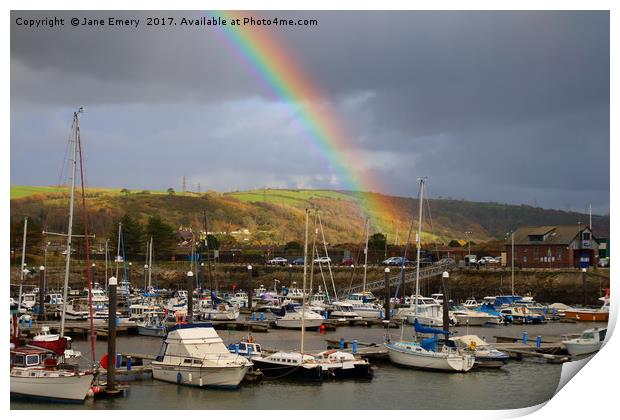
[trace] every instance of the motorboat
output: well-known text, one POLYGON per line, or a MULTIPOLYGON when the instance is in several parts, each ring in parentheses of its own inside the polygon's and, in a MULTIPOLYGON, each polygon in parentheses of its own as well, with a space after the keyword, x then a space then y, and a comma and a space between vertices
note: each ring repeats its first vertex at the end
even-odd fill
POLYGON ((38 297, 36 293, 23 293, 21 297, 21 307, 26 309, 27 310, 33 310, 37 302, 38 297))
POLYGON ((443 325, 443 319, 442 306, 435 300, 431 298, 420 296, 410 298, 412 302, 411 306, 404 308, 398 308, 394 317, 396 319, 406 319, 407 323, 413 325, 416 319, 418 320, 419 324, 434 327, 443 325), (414 308, 417 304, 417 310, 414 308))
POLYGON ((509 362, 509 355, 494 348, 486 342, 475 335, 464 335, 466 336, 453 337, 449 339, 455 343, 456 347, 462 350, 470 352, 475 356, 475 366, 487 368, 499 368, 509 362))
POLYGON ((239 342, 228 346, 229 351, 236 354, 241 355, 251 360, 254 357, 259 357, 263 356, 261 344, 256 343, 251 335, 247 336, 249 337, 245 337, 239 342))
POLYGON ((209 322, 199 324, 179 324, 170 329, 164 339, 163 345, 159 355, 152 363, 153 378, 162 381, 193 386, 223 388, 237 388, 247 372, 252 366, 252 362, 240 355, 231 354, 213 327, 209 322))
POLYGON ((320 364, 324 374, 327 378, 342 379, 371 379, 373 375, 372 367, 368 361, 364 359, 358 359, 353 355, 349 353, 336 350, 327 350, 314 355, 315 360, 320 364))
POLYGON ((510 317, 513 323, 520 324, 540 324, 546 322, 544 315, 541 315, 530 312, 526 306, 518 305, 512 305, 500 310, 501 315, 506 318, 510 317))
POLYGON ((384 308, 380 304, 376 303, 376 297, 370 292, 364 292, 362 293, 354 293, 348 296, 348 297, 344 302, 352 304, 355 312, 364 319, 382 319, 384 316, 384 308))
POLYGON ((487 323, 487 322, 497 324, 497 316, 487 313, 480 311, 476 311, 468 309, 463 306, 453 306, 450 311, 450 317, 455 319, 455 325, 470 326, 481 326, 487 323))
POLYGON ((77 366, 59 363, 59 358, 49 349, 25 347, 18 347, 10 349, 10 391, 11 395, 33 398, 74 401, 78 402, 84 401, 91 391, 94 376, 93 372, 79 370, 77 366))
POLYGON ((329 311, 329 317, 332 319, 343 319, 349 321, 358 320, 362 320, 362 317, 356 313, 353 309, 353 305, 345 302, 336 301, 331 303, 329 311))
POLYGON ((562 343, 566 348, 570 355, 575 356, 590 354, 599 351, 605 339, 607 331, 607 328, 592 328, 584 331, 578 338, 563 340, 562 343))
POLYGON ((311 355, 305 354, 298 352, 289 352, 279 351, 272 354, 265 356, 252 357, 252 362, 257 369, 260 369, 264 376, 268 378, 289 379, 320 382, 324 378, 322 365, 311 355))
POLYGON ((609 319, 609 299, 603 305, 603 306, 597 309, 591 308, 571 308, 565 310, 565 318, 570 319, 574 319, 579 321, 602 322, 607 322, 609 319))
POLYGON ((552 314, 556 314, 561 318, 565 317, 567 309, 568 310, 574 309, 571 307, 563 303, 554 303, 548 306, 549 312, 550 310, 552 314))
POLYGON ((65 358, 77 357, 81 357, 81 352, 71 348, 71 337, 61 337, 60 334, 52 334, 49 327, 44 325, 41 329, 40 333, 34 336, 28 343, 28 345, 50 350, 59 356, 64 356, 65 358))
POLYGON ((163 311, 158 312, 149 312, 145 317, 143 321, 136 322, 137 327, 139 335, 147 336, 164 337, 166 334, 166 325, 164 321, 165 315, 163 311))
POLYGON ((473 310, 474 310, 480 307, 482 305, 474 298, 470 298, 465 301, 462 306, 463 306, 468 309, 473 310))
POLYGON ((220 302, 220 303, 201 309, 200 313, 203 320, 228 320, 226 321, 236 320, 239 316, 240 313, 239 308, 236 304, 232 306, 224 302, 220 302))
POLYGON ((304 324, 304 328, 307 329, 319 328, 324 321, 323 317, 315 312, 307 308, 305 310, 292 305, 288 305, 282 308, 285 313, 275 321, 277 327, 281 328, 296 329, 302 329, 302 314, 303 312, 304 324))

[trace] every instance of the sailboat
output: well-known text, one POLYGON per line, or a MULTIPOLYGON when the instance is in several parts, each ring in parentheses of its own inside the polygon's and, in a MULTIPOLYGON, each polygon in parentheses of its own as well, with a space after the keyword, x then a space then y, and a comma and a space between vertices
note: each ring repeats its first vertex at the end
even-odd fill
POLYGON ((311 381, 320 381, 323 379, 322 368, 312 355, 304 354, 304 339, 306 324, 306 315, 314 312, 306 311, 305 307, 306 299, 306 285, 308 258, 308 230, 309 210, 306 208, 304 255, 304 260, 302 308, 298 321, 301 325, 300 352, 289 352, 279 351, 267 356, 260 355, 251 359, 255 367, 259 368, 267 378, 295 379, 311 381))
MULTIPOLYGON (((414 341, 404 341, 401 333, 401 339, 397 341, 392 341, 388 338, 384 344, 388 352, 389 357, 393 364, 410 367, 433 370, 459 372, 468 372, 474 365, 475 359, 472 355, 464 354, 454 347, 450 347, 446 344, 439 346, 437 335, 442 333, 447 338, 450 333, 446 331, 422 326, 416 318, 418 306, 418 299, 414 299, 414 341), (432 338, 418 340, 418 333, 433 334, 432 338)), ((416 272, 416 297, 419 296, 419 275, 423 210, 424 188, 425 181, 421 177, 419 191, 419 207, 418 232, 416 240, 417 251, 416 272)))
POLYGON ((366 290, 367 271, 368 263, 369 219, 367 219, 365 226, 365 237, 364 260, 364 272, 363 277, 362 292, 349 295, 344 301, 344 302, 352 305, 353 311, 363 319, 382 319, 384 316, 384 311, 382 305, 378 304, 375 297, 371 292, 366 290))
MULTIPOLYGON (((20 346, 16 328, 11 345, 10 382, 10 391, 12 395, 40 398, 77 401, 83 401, 89 394, 94 378, 94 373, 89 370, 82 370, 75 366, 66 366, 65 361, 65 352, 68 341, 64 336, 66 306, 63 306, 59 336, 41 337, 35 341, 36 345, 20 346)), ((66 235, 67 241, 65 276, 63 295, 63 302, 67 301, 70 260, 72 243, 73 215, 75 195, 75 187, 78 152, 81 160, 81 149, 78 118, 78 114, 84 109, 80 108, 73 116, 72 131, 73 141, 72 175, 71 184, 68 231, 66 235)), ((84 223, 85 227, 86 250, 89 285, 91 280, 89 258, 87 223, 84 223)), ((90 319, 91 341, 91 349, 94 360, 94 333, 92 317, 92 293, 91 296, 91 315, 90 319)), ((84 187, 82 181, 82 196, 84 199, 84 187)))
POLYGON ((163 308, 151 301, 157 296, 153 291, 151 281, 153 243, 153 239, 151 235, 148 245, 146 261, 145 267, 147 267, 147 273, 148 284, 145 284, 144 291, 142 295, 142 303, 130 305, 130 316, 141 312, 142 318, 136 321, 139 335, 163 337, 166 335, 165 314, 163 308))

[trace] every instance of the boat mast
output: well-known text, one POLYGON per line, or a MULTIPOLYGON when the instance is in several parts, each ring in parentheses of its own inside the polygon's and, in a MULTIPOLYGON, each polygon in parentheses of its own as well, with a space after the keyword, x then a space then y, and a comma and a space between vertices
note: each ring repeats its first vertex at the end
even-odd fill
POLYGON ((86 205, 85 192, 83 162, 83 157, 80 133, 78 122, 76 117, 76 140, 79 152, 80 166, 80 180, 81 184, 82 206, 84 229, 87 277, 88 285, 88 291, 89 295, 88 299, 89 311, 89 321, 91 344, 92 361, 96 361, 95 345, 96 337, 94 329, 94 314, 92 302, 92 276, 90 260, 90 246, 88 230, 88 217, 86 205))
POLYGON ((72 243, 73 214, 74 212, 75 186, 77 163, 77 157, 78 149, 77 141, 78 119, 78 114, 84 111, 81 106, 78 111, 73 114, 73 127, 74 132, 73 141, 71 185, 70 194, 69 219, 67 235, 66 257, 65 268, 65 273, 63 293, 63 309, 61 319, 60 332, 60 336, 64 337, 65 318, 68 293, 68 288, 70 269, 70 259, 72 243))
POLYGON ((302 297, 301 336, 301 341, 300 350, 302 357, 302 363, 303 361, 304 345, 305 323, 305 305, 306 297, 305 293, 307 273, 307 265, 308 243, 308 235, 309 213, 309 209, 305 209, 305 230, 304 253, 304 267, 303 274, 302 297))
POLYGON ((152 275, 153 255, 153 238, 151 235, 149 243, 149 249, 148 276, 148 290, 151 290, 152 286, 152 275))
POLYGON ((115 261, 116 265, 116 269, 115 276, 118 280, 119 272, 119 266, 120 258, 121 234, 122 224, 123 223, 119 222, 118 232, 117 247, 117 255, 115 261))
MULTIPOLYGON (((312 244, 311 260, 310 277, 310 296, 312 296, 313 289, 314 269, 314 264, 315 256, 320 257, 318 250, 316 247, 316 241, 318 234, 317 221, 318 215, 318 211, 319 210, 315 209, 314 228, 314 232, 312 244)), ((304 288, 305 290, 305 285, 304 288)))
POLYGON ((22 291, 24 279, 25 261, 26 246, 27 234, 27 227, 28 217, 24 217, 24 226, 22 246, 22 252, 20 270, 20 283, 19 287, 18 306, 18 314, 21 310, 22 298, 22 291))
MULTIPOLYGON (((418 308, 419 286, 420 255, 421 253, 421 244, 422 222, 423 210, 424 188, 424 178, 420 178, 419 201, 419 222, 418 231, 416 239, 416 254, 416 272, 414 306, 414 316, 417 320, 418 308)), ((417 331, 416 333, 416 342, 417 340, 417 331)))
POLYGON ((369 230, 369 218, 366 219, 365 229, 366 233, 365 238, 365 247, 364 252, 365 256, 364 269, 363 283, 362 292, 366 292, 367 271, 368 259, 368 252, 369 230))

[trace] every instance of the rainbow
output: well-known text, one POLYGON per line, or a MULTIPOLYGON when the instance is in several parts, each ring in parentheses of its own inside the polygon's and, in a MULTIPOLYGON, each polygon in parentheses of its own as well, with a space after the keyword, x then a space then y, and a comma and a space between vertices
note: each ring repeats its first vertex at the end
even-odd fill
POLYGON ((363 215, 370 218, 373 229, 390 229, 394 211, 386 197, 380 194, 359 194, 364 191, 378 193, 385 190, 377 178, 367 171, 359 172, 352 163, 364 161, 342 123, 336 117, 324 99, 328 98, 299 65, 283 43, 264 26, 233 26, 229 23, 236 18, 243 20, 243 15, 238 12, 219 12, 211 12, 210 17, 225 19, 228 25, 218 26, 223 41, 258 82, 264 85, 273 96, 289 105, 293 114, 304 129, 305 141, 319 150, 327 160, 333 173, 344 188, 353 192, 363 215))

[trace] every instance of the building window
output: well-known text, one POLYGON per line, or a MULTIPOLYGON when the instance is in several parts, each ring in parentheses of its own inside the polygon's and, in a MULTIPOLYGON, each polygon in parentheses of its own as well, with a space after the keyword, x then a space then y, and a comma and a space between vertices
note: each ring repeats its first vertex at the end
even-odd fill
POLYGON ((589 232, 583 232, 582 235, 582 240, 586 241, 587 240, 591 240, 591 233, 589 232))
POLYGON ((561 261, 562 259, 562 250, 560 247, 557 252, 557 259, 561 261))
POLYGON ((523 262, 526 263, 527 263, 527 256, 523 256, 523 262))

